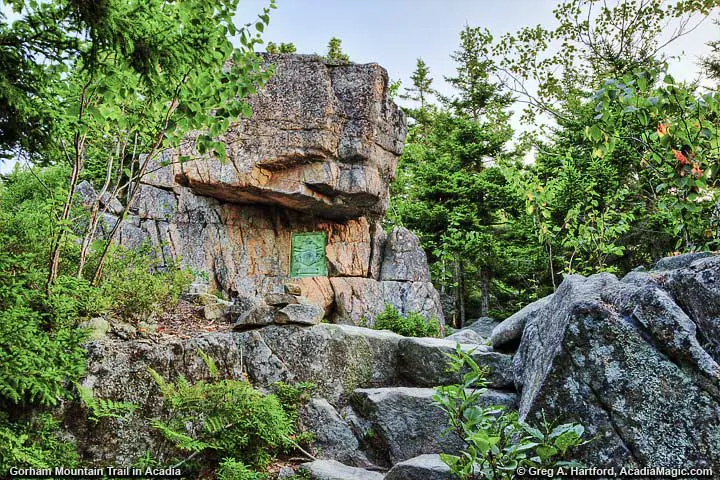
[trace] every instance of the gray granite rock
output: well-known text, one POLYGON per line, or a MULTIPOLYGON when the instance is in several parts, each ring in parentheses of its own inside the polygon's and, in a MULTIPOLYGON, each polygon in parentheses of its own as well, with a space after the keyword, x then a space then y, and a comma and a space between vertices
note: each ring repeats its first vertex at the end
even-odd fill
MULTIPOLYGON (((707 349, 711 343, 701 342, 699 336, 704 321, 691 309, 682 310, 667 292, 652 283, 637 284, 619 281, 610 274, 599 274, 586 278, 574 274, 566 277, 551 301, 528 321, 515 360, 517 382, 522 391, 520 402, 520 418, 537 421, 543 413, 552 420, 581 422, 586 428, 588 437, 597 438, 578 450, 575 458, 591 466, 713 467, 720 468, 720 368, 707 349), (695 322, 686 312, 697 316, 695 322)), ((695 293, 686 293, 698 305, 704 304, 701 312, 712 311, 714 298, 699 286, 704 280, 713 279, 720 273, 719 265, 709 258, 694 263, 695 293)), ((664 276, 671 286, 675 275, 687 281, 693 267, 686 267, 664 276)))
MULTIPOLYGON (((448 419, 444 412, 435 405, 433 399, 435 389, 428 388, 392 387, 390 388, 356 389, 351 398, 351 402, 357 414, 369 420, 372 434, 378 436, 372 443, 380 459, 384 455, 384 463, 389 466, 422 454, 437 453, 458 453, 465 443, 454 433, 447 433, 448 419)), ((515 406, 515 395, 488 389, 480 398, 480 406, 494 405, 515 406)))
POLYGON ((385 477, 385 480, 454 480, 457 478, 452 473, 448 465, 443 462, 438 454, 424 454, 396 464, 390 469, 385 477))
POLYGON ((470 323, 466 326, 461 329, 464 330, 469 330, 473 331, 482 337, 489 338, 492 334, 493 329, 501 323, 492 318, 488 317, 480 317, 470 323))
POLYGON ((324 311, 321 307, 311 304, 289 304, 278 310, 275 316, 275 323, 281 324, 285 324, 289 323, 305 325, 316 325, 323 319, 324 311))
POLYGON ((468 344, 483 345, 489 340, 486 338, 481 336, 473 330, 466 329, 465 328, 443 338, 446 340, 450 340, 459 343, 468 344))
POLYGON ((348 465, 359 467, 367 467, 372 465, 360 448, 358 441, 347 422, 341 418, 339 414, 327 400, 320 398, 313 398, 309 403, 301 408, 299 414, 302 425, 309 431, 314 434, 313 446, 318 458, 336 460, 348 465))
POLYGON ((417 237, 404 227, 395 227, 389 234, 385 244, 384 255, 380 275, 380 280, 391 281, 429 282, 430 278, 426 255, 417 237))
POLYGON ((236 321, 233 328, 239 331, 265 326, 275 323, 275 320, 277 311, 275 307, 264 305, 257 305, 239 316, 236 321))
POLYGON ((370 471, 360 468, 347 466, 337 461, 331 460, 318 460, 304 464, 299 469, 307 474, 311 480, 383 480, 384 476, 382 473, 370 471))
POLYGON ((549 295, 528 305, 499 324, 492 330, 490 337, 493 347, 499 349, 514 349, 521 338, 526 324, 532 318, 551 301, 553 295, 549 295))
MULTIPOLYGON (((447 355, 454 353, 458 343, 452 340, 428 338, 402 338, 399 343, 399 359, 398 370, 405 380, 413 385, 424 387, 431 387, 459 383, 461 379, 461 374, 448 371, 450 360, 447 355)), ((489 368, 488 381, 491 388, 505 388, 512 387, 514 380, 512 356, 506 354, 495 352, 488 346, 468 344, 460 344, 463 350, 471 353, 472 358, 481 366, 489 368)))

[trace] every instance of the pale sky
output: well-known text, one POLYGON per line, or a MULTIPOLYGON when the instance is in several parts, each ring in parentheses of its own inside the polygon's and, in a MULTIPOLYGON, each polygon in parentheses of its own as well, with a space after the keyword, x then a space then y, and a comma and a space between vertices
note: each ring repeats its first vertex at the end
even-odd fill
MULTIPOLYGON (((264 40, 277 42, 293 42, 300 53, 325 53, 328 40, 335 35, 343 40, 343 50, 357 63, 376 62, 386 68, 392 80, 401 79, 406 87, 418 57, 422 57, 428 65, 436 82, 442 83, 443 76, 453 75, 456 69, 449 55, 458 48, 459 33, 465 25, 487 27, 497 39, 506 32, 514 32, 525 26, 553 26, 555 21, 552 11, 559 2, 550 0, 282 0, 277 0, 278 8, 272 11, 270 25, 265 31, 264 40)), ((697 58, 710 50, 706 43, 711 40, 720 40, 719 28, 707 19, 694 33, 679 39, 665 50, 670 55, 682 55, 681 63, 675 65, 672 73, 678 78, 693 79, 697 72, 697 58)), ((247 23, 268 2, 263 0, 241 0, 237 23, 247 23)))
MULTIPOLYGON (((376 62, 386 68, 392 80, 401 79, 404 86, 409 86, 409 77, 414 69, 417 57, 422 57, 429 66, 437 88, 444 90, 442 78, 454 74, 455 70, 450 54, 457 49, 460 30, 466 25, 486 27, 497 37, 507 32, 513 32, 524 26, 541 24, 552 27, 554 20, 552 10, 558 2, 547 0, 277 0, 278 9, 271 11, 271 22, 264 35, 265 41, 293 42, 300 53, 325 53, 328 40, 335 35, 343 40, 343 48, 353 61, 360 63, 376 62)), ((672 73, 678 78, 693 80, 698 73, 697 58, 708 52, 707 41, 720 39, 719 28, 708 20, 690 35, 683 37, 666 49, 667 54, 681 56, 681 60, 673 65, 672 73)), ((264 0, 241 0, 236 20, 239 24, 255 21, 255 16, 268 2, 264 0)), ((0 172, 7 171, 11 165, 0 165, 0 172)))

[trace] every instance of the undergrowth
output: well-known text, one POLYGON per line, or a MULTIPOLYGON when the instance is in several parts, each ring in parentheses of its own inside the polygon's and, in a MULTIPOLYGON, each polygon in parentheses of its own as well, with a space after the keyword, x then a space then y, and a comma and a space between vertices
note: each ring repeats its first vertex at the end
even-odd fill
POLYGON ((378 330, 389 330, 398 334, 409 337, 438 337, 442 334, 440 324, 436 318, 427 319, 419 313, 415 312, 408 312, 407 315, 403 315, 392 305, 386 304, 383 312, 377 316, 372 328, 378 330))

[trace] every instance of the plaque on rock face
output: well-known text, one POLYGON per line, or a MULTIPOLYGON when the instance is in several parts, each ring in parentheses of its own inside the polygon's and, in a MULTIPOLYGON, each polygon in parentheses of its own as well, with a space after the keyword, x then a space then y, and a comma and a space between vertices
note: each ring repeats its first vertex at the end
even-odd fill
POLYGON ((328 276, 325 248, 326 244, 326 236, 325 232, 309 232, 307 233, 293 233, 291 241, 291 250, 290 277, 296 278, 301 277, 328 276))

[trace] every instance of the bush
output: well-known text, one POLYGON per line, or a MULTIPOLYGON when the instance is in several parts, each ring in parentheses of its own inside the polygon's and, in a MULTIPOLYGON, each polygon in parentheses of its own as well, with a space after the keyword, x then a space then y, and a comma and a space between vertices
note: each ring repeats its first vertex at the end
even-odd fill
POLYGON ((113 250, 112 255, 106 266, 102 277, 97 301, 102 304, 107 304, 110 311, 120 318, 136 320, 147 320, 176 304, 180 295, 188 289, 193 279, 192 273, 187 269, 182 269, 173 264, 168 266, 161 266, 160 254, 147 244, 138 249, 130 250, 118 247, 113 250))
POLYGON ((387 303, 384 310, 376 319, 373 328, 379 330, 389 330, 401 335, 411 337, 439 337, 441 333, 441 329, 438 320, 434 318, 430 320, 425 319, 422 315, 416 312, 409 312, 406 316, 402 316, 394 306, 387 303))
POLYGON ((59 423, 49 414, 40 414, 25 420, 9 422, 6 413, 0 412, 0 476, 8 476, 10 467, 51 468, 57 466, 73 467, 78 465, 78 457, 74 444, 61 440, 58 435, 59 423))
MULTIPOLYGON (((73 206, 71 226, 56 223, 66 192, 66 169, 61 166, 41 169, 20 170, 0 179, 0 411, 10 415, 0 414, 0 477, 10 465, 42 467, 46 464, 71 466, 70 455, 73 446, 57 440, 58 424, 48 415, 31 416, 27 413, 39 406, 54 406, 63 398, 72 397, 71 387, 83 374, 85 367, 85 351, 81 345, 87 334, 76 326, 85 318, 111 312, 119 316, 137 318, 153 314, 174 301, 190 280, 189 274, 174 267, 158 274, 154 272, 155 261, 148 256, 149 251, 129 252, 118 249, 108 261, 107 274, 99 287, 76 275, 80 248, 79 235, 74 229, 86 222, 88 213, 79 204, 73 206), (58 277, 50 287, 46 286, 52 241, 61 227, 66 231, 58 277)), ((93 414, 100 417, 106 410, 94 409, 93 414)))
POLYGON ((251 478, 255 477, 231 476, 243 471, 244 466, 259 468, 267 466, 275 454, 284 450, 289 450, 296 446, 292 438, 294 431, 294 421, 286 413, 276 395, 266 395, 256 390, 247 381, 219 380, 217 368, 212 360, 200 350, 199 353, 211 372, 212 382, 200 381, 191 383, 181 376, 176 382, 167 382, 154 370, 149 371, 160 387, 169 420, 154 420, 151 424, 178 448, 191 453, 190 457, 197 457, 202 462, 194 466, 217 466, 223 463, 226 478, 251 478))
POLYGON ((449 421, 448 431, 454 432, 464 441, 466 446, 461 455, 441 454, 442 460, 448 465, 455 476, 463 480, 482 478, 493 480, 509 480, 515 478, 515 470, 519 467, 551 468, 578 464, 566 460, 569 450, 582 444, 583 425, 569 423, 555 427, 544 419, 540 429, 519 421, 517 412, 508 411, 502 406, 480 407, 479 400, 489 383, 485 380, 488 370, 480 368, 470 355, 462 350, 459 345, 451 359, 450 370, 464 373, 462 384, 438 387, 433 397, 437 405, 447 414, 449 421))
POLYGON ((232 458, 225 458, 220 464, 216 474, 217 480, 262 480, 267 476, 249 469, 244 463, 239 462, 232 458))

